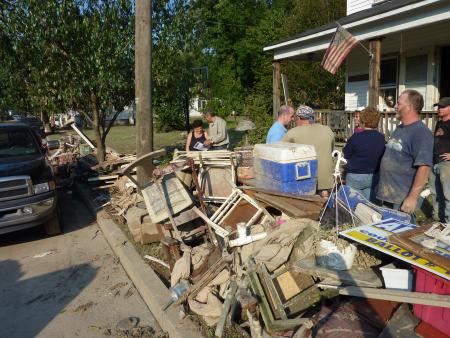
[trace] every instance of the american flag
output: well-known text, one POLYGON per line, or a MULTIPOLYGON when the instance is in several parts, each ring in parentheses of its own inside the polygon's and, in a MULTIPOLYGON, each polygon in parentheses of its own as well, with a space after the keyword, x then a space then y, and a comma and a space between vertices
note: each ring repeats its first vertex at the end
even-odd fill
POLYGON ((321 63, 322 67, 326 70, 333 74, 335 74, 337 70, 351 50, 359 43, 357 39, 351 35, 348 31, 338 24, 337 30, 334 34, 330 44, 326 51, 321 63))

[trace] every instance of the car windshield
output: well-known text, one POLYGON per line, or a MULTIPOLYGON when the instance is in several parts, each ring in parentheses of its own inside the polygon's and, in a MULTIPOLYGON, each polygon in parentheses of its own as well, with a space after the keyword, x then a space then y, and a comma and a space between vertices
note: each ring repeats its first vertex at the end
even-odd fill
POLYGON ((30 131, 24 130, 12 129, 14 130, 0 130, 0 158, 11 157, 15 157, 31 155, 39 155, 39 149, 36 141, 30 131))
POLYGON ((27 124, 34 124, 39 123, 39 120, 35 118, 31 117, 24 117, 26 118, 22 118, 18 119, 19 122, 27 124))

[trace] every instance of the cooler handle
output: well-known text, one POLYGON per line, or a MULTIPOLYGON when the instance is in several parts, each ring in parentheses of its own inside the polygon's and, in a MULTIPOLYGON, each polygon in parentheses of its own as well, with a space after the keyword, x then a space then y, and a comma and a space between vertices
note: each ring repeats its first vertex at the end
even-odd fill
POLYGON ((300 180, 307 179, 311 178, 311 171, 310 162, 298 162, 300 163, 296 163, 296 180, 300 180), (301 170, 305 168, 305 167, 307 168, 307 172, 305 175, 301 175, 301 170))

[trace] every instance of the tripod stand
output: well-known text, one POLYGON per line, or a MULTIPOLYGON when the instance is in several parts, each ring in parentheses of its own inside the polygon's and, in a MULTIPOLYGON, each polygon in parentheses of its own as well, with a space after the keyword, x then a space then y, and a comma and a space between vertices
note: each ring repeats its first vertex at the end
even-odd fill
MULTIPOLYGON (((335 213, 335 217, 336 237, 339 233, 338 212, 338 187, 340 183, 341 187, 343 185, 342 180, 340 168, 341 164, 346 164, 347 160, 343 156, 341 152, 335 149, 332 153, 332 157, 338 156, 337 158, 333 174, 334 180, 334 185, 319 219, 319 223, 321 223, 326 210, 332 199, 334 198, 335 213)), ((342 190, 348 210, 351 210, 350 207, 345 189, 342 190)), ((350 212, 352 220, 352 224, 355 225, 353 214, 354 213, 350 212)))

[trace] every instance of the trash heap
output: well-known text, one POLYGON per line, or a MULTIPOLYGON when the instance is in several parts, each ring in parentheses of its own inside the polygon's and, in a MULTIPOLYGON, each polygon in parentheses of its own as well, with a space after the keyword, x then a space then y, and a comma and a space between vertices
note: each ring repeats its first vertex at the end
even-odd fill
POLYGON ((159 243, 163 257, 145 256, 149 260, 170 270, 171 299, 167 299, 166 308, 180 306, 181 312, 200 317, 203 323, 213 329, 216 337, 227 337, 230 329, 245 336, 260 337, 338 337, 351 335, 357 337, 443 337, 450 334, 450 251, 449 228, 442 224, 419 226, 412 224, 408 215, 372 204, 348 186, 337 184, 328 201, 309 191, 315 179, 314 157, 309 149, 301 149, 301 158, 294 161, 298 169, 295 180, 296 193, 292 191, 292 185, 277 178, 283 170, 261 157, 262 151, 247 148, 234 151, 175 152, 170 163, 156 167, 151 182, 140 187, 134 175, 136 167, 166 155, 164 150, 151 153, 123 167, 119 178, 111 189, 112 197, 111 203, 124 218, 135 240, 142 244, 159 243))
POLYGON ((109 151, 105 162, 99 166, 91 152, 95 152, 95 146, 80 130, 77 134, 64 136, 51 147, 50 159, 61 174, 61 185, 71 185, 75 176, 90 184, 98 205, 104 207, 115 220, 126 225, 137 244, 156 246, 146 258, 152 264, 170 273, 160 273, 170 287, 171 295, 165 307, 179 307, 180 313, 195 317, 217 337, 239 336, 264 337, 365 337, 450 337, 450 226, 438 223, 419 226, 411 223, 409 215, 372 204, 360 194, 338 180, 339 162, 335 171, 336 183, 328 201, 315 194, 317 179, 317 161, 314 150, 307 146, 284 144, 237 148, 233 151, 175 152, 169 159, 165 150, 158 150, 137 159, 134 155, 120 155, 109 151), (141 186, 137 182, 136 167, 156 165, 151 182, 141 186))

